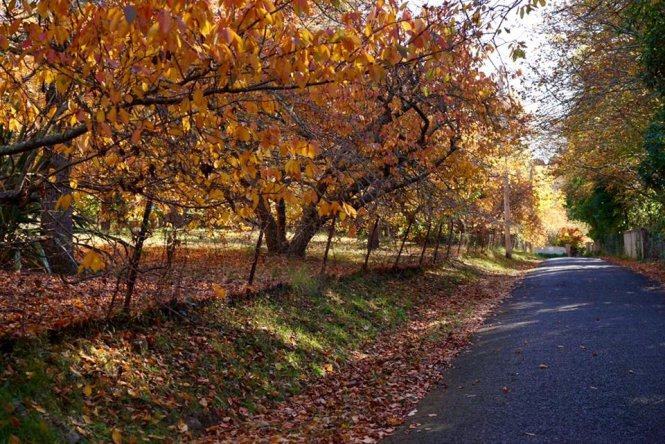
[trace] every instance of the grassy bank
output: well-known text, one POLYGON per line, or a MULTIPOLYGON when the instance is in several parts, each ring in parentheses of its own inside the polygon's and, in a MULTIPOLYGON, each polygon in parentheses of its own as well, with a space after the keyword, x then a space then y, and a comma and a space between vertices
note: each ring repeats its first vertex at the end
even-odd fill
MULTIPOLYGON (((0 442, 18 439, 25 442, 82 441, 114 440, 124 442, 167 439, 186 439, 202 434, 207 427, 222 422, 232 422, 247 415, 265 413, 278 402, 305 389, 310 383, 342 368, 355 352, 384 332, 393 330, 406 323, 413 309, 450 293, 455 287, 480 279, 487 274, 513 274, 534 262, 532 257, 517 255, 513 261, 492 254, 475 257, 427 271, 410 270, 400 274, 375 272, 322 282, 301 269, 290 270, 291 289, 278 293, 268 294, 232 307, 220 302, 152 313, 123 326, 102 327, 81 333, 71 332, 57 338, 42 337, 20 340, 0 356, 0 442)), ((453 329, 457 317, 465 313, 465 307, 455 307, 441 319, 442 328, 453 329)))

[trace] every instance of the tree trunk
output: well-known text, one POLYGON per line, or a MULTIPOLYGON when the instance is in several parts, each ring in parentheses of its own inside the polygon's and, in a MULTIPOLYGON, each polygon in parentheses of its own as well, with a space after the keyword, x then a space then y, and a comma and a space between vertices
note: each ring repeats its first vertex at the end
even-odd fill
POLYGON ((368 262, 371 251, 378 246, 378 238, 377 231, 379 223, 380 218, 377 216, 370 235, 368 239, 367 251, 364 262, 362 270, 366 271, 368 267, 368 262), (374 243, 375 238, 377 241, 375 245, 375 241, 374 243))
POLYGON ((99 221, 100 231, 107 233, 109 232, 111 227, 110 208, 110 202, 104 198, 101 202, 101 209, 99 217, 99 221))
POLYGON ((447 261, 450 258, 452 242, 453 236, 454 222, 452 218, 451 217, 449 224, 449 229, 447 241, 447 246, 446 257, 447 261))
POLYGON ((458 258, 460 256, 461 250, 462 245, 464 241, 465 228, 464 224, 460 219, 460 228, 461 226, 460 233, 460 237, 458 245, 457 254, 458 258))
POLYGON ((403 251, 404 246, 411 228, 413 221, 411 220, 408 225, 401 243, 399 251, 394 264, 393 265, 393 269, 397 269, 398 267, 400 258, 403 251))
POLYGON ((286 204, 284 199, 279 199, 276 204, 277 216, 277 235, 279 243, 283 246, 287 245, 286 232, 286 226, 287 222, 286 217, 286 204))
MULTIPOLYGON (((268 252, 271 254, 280 254, 286 251, 287 244, 285 236, 285 227, 280 226, 280 215, 279 204, 278 207, 278 220, 276 220, 271 211, 269 202, 263 199, 262 198, 256 209, 256 213, 259 219, 261 227, 264 227, 264 231, 268 252)), ((284 218, 281 222, 285 223, 285 215, 284 218)))
POLYGON ((431 220, 428 225, 427 231, 426 234, 421 253, 419 260, 419 267, 422 267, 423 263, 424 257, 426 250, 431 229, 431 220))
POLYGON ((166 266, 167 270, 171 270, 173 263, 178 242, 177 233, 177 227, 173 227, 167 232, 166 247, 166 266))
POLYGON ((325 222, 325 220, 319 216, 315 205, 311 205, 305 209, 296 229, 296 231, 289 244, 287 250, 288 255, 292 256, 301 257, 305 256, 306 250, 309 243, 314 236, 325 222))
POLYGON ((326 266, 330 247, 332 239, 334 235, 335 229, 336 216, 335 214, 331 220, 324 254, 320 273, 323 274, 325 271, 326 266))
POLYGON ((129 314, 132 296, 136 282, 141 255, 144 242, 148 235, 149 223, 149 218, 152 211, 153 205, 152 199, 148 199, 145 206, 142 220, 139 232, 136 239, 132 256, 130 260, 128 277, 123 310, 125 314, 129 314))
POLYGON ((432 263, 436 265, 438 258, 438 253, 440 245, 441 234, 443 226, 443 221, 441 221, 438 226, 436 237, 436 241, 435 250, 434 250, 432 263))
POLYGON ((368 239, 368 249, 373 250, 380 247, 380 232, 379 225, 380 219, 378 215, 374 226, 368 239))
POLYGON ((510 233, 511 216, 510 213, 510 194, 509 187, 510 185, 507 168, 504 175, 503 186, 503 190, 504 218, 504 226, 505 248, 505 254, 506 258, 511 259, 512 257, 512 241, 510 233))
POLYGON ((54 183, 46 182, 42 202, 41 228, 44 236, 43 246, 44 252, 52 272, 60 274, 76 274, 77 266, 73 253, 73 220, 72 215, 73 209, 71 205, 64 209, 56 209, 56 205, 59 199, 71 191, 69 184, 70 169, 68 160, 62 155, 57 153, 52 153, 50 160, 49 170, 56 171, 54 183))
POLYGON ((253 261, 248 279, 248 285, 252 285, 254 279, 258 261, 264 233, 263 227, 261 227, 258 238, 255 248, 253 261))

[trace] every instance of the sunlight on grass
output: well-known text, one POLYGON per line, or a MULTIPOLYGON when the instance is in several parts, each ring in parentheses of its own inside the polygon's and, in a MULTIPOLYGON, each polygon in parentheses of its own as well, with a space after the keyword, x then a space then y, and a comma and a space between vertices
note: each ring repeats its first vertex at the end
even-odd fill
MULTIPOLYGON (((117 428, 127 440, 149 441, 178 434, 185 424, 190 433, 197 434, 208 424, 220 421, 220 416, 235 416, 241 407, 255 413, 303 390, 312 379, 323 377, 356 356, 363 345, 407 321, 411 307, 424 304, 435 295, 445 294, 457 284, 476 280, 479 272, 508 273, 533 260, 530 256, 516 255, 517 261, 508 261, 497 254, 466 257, 462 263, 448 263, 427 271, 405 270, 400 275, 380 274, 352 275, 342 279, 325 281, 303 268, 293 268, 288 271, 293 283, 293 291, 261 296, 232 307, 217 301, 177 313, 153 312, 133 321, 131 325, 120 325, 92 329, 79 338, 67 336, 49 342, 45 337, 17 341, 13 350, 0 358, 0 443, 14 435, 26 442, 57 442, 75 434, 88 441, 109 441, 113 430, 117 428)), ((425 326, 426 332, 433 340, 443 339, 467 313, 462 307, 425 326)))

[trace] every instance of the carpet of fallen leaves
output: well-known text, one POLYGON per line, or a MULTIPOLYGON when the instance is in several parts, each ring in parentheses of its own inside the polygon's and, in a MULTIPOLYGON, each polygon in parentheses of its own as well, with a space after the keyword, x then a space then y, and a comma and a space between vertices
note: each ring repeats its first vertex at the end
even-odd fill
POLYGON ((426 392, 443 377, 442 370, 469 341, 471 335, 479 328, 490 311, 509 294, 519 275, 486 275, 475 281, 460 285, 451 293, 432 294, 429 304, 415 308, 410 319, 402 328, 384 334, 362 351, 356 352, 351 360, 326 377, 318 380, 304 392, 291 398, 263 414, 248 415, 238 422, 224 422, 208 429, 209 435, 201 442, 349 442, 372 443, 394 432, 426 392))
MULTIPOLYGON (((270 440, 371 442, 393 431, 431 385, 441 377, 440 370, 465 343, 492 307, 504 296, 523 268, 532 267, 533 261, 507 261, 499 256, 482 255, 424 270, 407 269, 398 274, 380 269, 364 274, 351 274, 358 269, 356 259, 331 265, 334 275, 323 280, 318 277, 318 259, 283 266, 297 266, 288 276, 290 285, 277 292, 265 293, 233 305, 215 299, 205 304, 181 305, 167 311, 151 311, 127 321, 70 329, 59 335, 24 335, 14 338, 0 355, 0 442, 76 442, 215 441, 244 442, 270 440)), ((34 285, 43 301, 62 296, 49 293, 59 288, 43 282, 34 285)), ((205 255, 197 273, 187 274, 193 280, 206 278, 205 255)), ((39 308, 48 320, 56 317, 48 306, 39 308)), ((43 277, 22 274, 18 278, 47 280, 43 277)))
MULTIPOLYGON (((248 236, 230 249, 227 244, 217 245, 199 245, 180 249, 170 270, 163 270, 164 249, 157 247, 147 248, 141 266, 142 270, 133 295, 132 313, 136 315, 149 309, 176 302, 187 303, 219 298, 219 293, 213 290, 220 287, 225 290, 225 297, 232 298, 273 288, 290 282, 294 273, 316 274, 320 269, 324 241, 320 239, 313 242, 307 260, 262 254, 259 262, 257 275, 252 287, 246 284, 253 253, 251 247, 254 240, 248 236)), ((40 272, 0 272, 0 338, 34 335, 109 318, 121 311, 124 286, 111 272, 95 277, 76 276, 70 277, 50 276, 40 272)), ((346 240, 333 248, 326 273, 333 276, 347 275, 358 271, 363 253, 361 242, 346 240)), ((393 250, 384 248, 374 253, 370 264, 373 268, 386 266, 391 261, 393 250)), ((402 264, 417 263, 418 246, 414 246, 404 254, 402 264)))
POLYGON ((647 261, 643 262, 632 259, 613 257, 603 257, 603 259, 613 264, 628 268, 664 285, 665 285, 665 264, 661 261, 647 261))

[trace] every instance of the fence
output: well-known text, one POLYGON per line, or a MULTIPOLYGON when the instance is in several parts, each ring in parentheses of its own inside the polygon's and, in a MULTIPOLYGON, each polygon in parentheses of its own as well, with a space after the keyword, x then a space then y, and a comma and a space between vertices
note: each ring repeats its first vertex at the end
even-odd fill
POLYGON ((633 229, 620 234, 607 236, 586 249, 591 252, 604 254, 630 257, 636 259, 665 260, 665 234, 658 232, 652 232, 646 229, 633 229))

